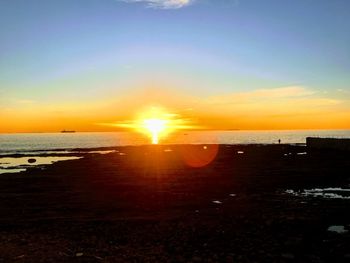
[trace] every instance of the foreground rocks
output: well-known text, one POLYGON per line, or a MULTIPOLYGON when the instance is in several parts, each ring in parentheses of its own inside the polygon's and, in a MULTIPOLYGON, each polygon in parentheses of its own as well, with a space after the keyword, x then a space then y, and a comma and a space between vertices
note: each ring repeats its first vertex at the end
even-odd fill
MULTIPOLYGON (((342 234, 328 231, 331 225, 342 225, 348 230, 350 226, 349 200, 313 198, 305 198, 284 194, 286 189, 300 189, 318 187, 349 187, 349 157, 346 153, 334 152, 309 152, 303 156, 296 153, 308 151, 303 147, 283 145, 263 146, 229 146, 221 145, 214 160, 206 166, 194 168, 184 161, 183 154, 192 150, 181 146, 150 146, 117 148, 118 152, 105 155, 89 155, 83 159, 58 163, 48 167, 44 170, 34 169, 18 175, 4 175, 0 177, 0 262, 303 262, 349 262, 350 238, 349 231, 342 234)), ((199 161, 192 156, 191 160, 199 161)))

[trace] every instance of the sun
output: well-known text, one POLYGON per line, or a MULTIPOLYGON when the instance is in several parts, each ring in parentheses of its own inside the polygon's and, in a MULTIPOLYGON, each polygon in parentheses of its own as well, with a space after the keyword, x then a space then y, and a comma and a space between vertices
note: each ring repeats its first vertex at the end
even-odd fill
POLYGON ((152 107, 143 110, 139 115, 137 119, 136 124, 137 130, 145 134, 150 137, 152 144, 158 144, 161 138, 164 138, 175 129, 174 125, 176 121, 174 121, 172 113, 171 114, 163 108, 159 107, 152 107))
POLYGON ((146 119, 144 120, 143 121, 143 128, 147 130, 151 135, 152 140, 152 144, 158 144, 159 142, 159 137, 163 131, 164 132, 167 128, 167 125, 169 121, 170 120, 160 119, 146 119))
POLYGON ((179 114, 170 112, 165 109, 161 107, 148 107, 141 110, 140 109, 140 113, 136 114, 135 119, 131 120, 114 123, 106 123, 102 125, 108 125, 125 129, 129 129, 134 131, 145 135, 150 138, 152 144, 158 144, 162 140, 169 137, 171 133, 176 133, 176 131, 197 128, 199 127, 192 125, 191 120, 182 118, 179 114))

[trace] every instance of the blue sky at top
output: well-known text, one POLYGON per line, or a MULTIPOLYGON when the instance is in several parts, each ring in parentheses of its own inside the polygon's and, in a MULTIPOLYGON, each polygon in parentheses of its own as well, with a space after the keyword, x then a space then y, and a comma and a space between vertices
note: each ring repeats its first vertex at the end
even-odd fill
POLYGON ((295 0, 291 1, 269 0, 196 0, 187 5, 173 5, 176 1, 159 1, 156 7, 152 1, 85 0, 13 0, 9 1, 1 0, 0 5, 0 86, 3 96, 37 100, 54 100, 71 98, 91 99, 127 90, 142 83, 174 83, 177 88, 192 95, 207 96, 265 88, 273 88, 295 85, 301 85, 322 92, 327 92, 331 97, 344 96, 338 90, 349 90, 350 73, 350 2, 346 0, 295 0))

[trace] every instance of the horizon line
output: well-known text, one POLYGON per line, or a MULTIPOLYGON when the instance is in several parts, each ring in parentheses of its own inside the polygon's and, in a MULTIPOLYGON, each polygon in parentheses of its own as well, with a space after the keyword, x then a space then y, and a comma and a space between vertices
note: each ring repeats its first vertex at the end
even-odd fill
MULTIPOLYGON (((292 129, 294 128, 288 129, 195 129, 183 130, 182 129, 183 133, 197 131, 307 131, 328 130, 350 130, 350 126, 349 128, 298 128, 292 129)), ((62 131, 25 131, 23 132, 0 132, 0 134, 28 134, 32 133, 36 134, 45 133, 62 133, 62 131)), ((132 130, 120 129, 121 130, 109 131, 82 131, 74 130, 74 133, 107 133, 122 132, 126 132, 133 133, 133 131, 132 130)))

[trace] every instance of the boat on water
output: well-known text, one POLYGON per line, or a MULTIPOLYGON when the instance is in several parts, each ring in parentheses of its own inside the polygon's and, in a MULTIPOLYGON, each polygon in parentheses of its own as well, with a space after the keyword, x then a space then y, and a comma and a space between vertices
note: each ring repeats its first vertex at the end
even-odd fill
POLYGON ((62 130, 61 133, 74 133, 77 131, 69 130, 62 130))

